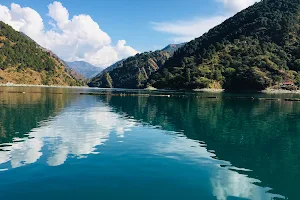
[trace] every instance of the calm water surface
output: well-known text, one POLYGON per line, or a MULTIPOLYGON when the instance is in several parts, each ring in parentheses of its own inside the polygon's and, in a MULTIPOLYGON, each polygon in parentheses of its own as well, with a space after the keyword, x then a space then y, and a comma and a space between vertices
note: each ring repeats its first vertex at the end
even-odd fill
MULTIPOLYGON (((0 87, 0 199, 18 200, 51 199, 132 199, 183 199, 234 199, 299 199, 300 161, 300 102, 270 101, 233 98, 231 94, 208 94, 202 93, 171 97, 103 96, 89 96, 77 94, 84 89, 26 88, 0 87), (218 99, 203 98, 203 96, 219 96, 218 99)), ((243 94, 242 96, 267 96, 260 94, 243 94)), ((270 95, 266 97, 284 98, 285 96, 270 95)))

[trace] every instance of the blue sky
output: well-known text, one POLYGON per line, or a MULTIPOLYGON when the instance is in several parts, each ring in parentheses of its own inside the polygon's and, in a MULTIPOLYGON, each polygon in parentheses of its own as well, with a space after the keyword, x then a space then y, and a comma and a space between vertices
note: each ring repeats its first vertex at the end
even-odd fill
MULTIPOLYGON (((160 49, 171 43, 178 43, 185 42, 200 36, 209 29, 218 24, 240 10, 254 3, 257 0, 150 0, 72 0, 59 0, 58 2, 66 9, 69 14, 69 18, 71 21, 73 16, 79 16, 80 14, 89 15, 93 21, 97 23, 100 27, 101 31, 105 32, 111 39, 110 43, 105 44, 112 48, 117 44, 119 40, 126 40, 126 45, 130 46, 132 49, 126 49, 122 53, 121 50, 113 50, 119 54, 112 59, 107 59, 106 62, 93 58, 91 53, 88 57, 82 51, 75 56, 66 55, 60 48, 52 46, 35 35, 25 28, 17 25, 17 21, 8 21, 14 28, 27 34, 37 41, 67 60, 86 60, 98 66, 105 66, 116 60, 134 53, 133 49, 138 52, 160 49)), ((12 3, 18 4, 22 9, 28 7, 37 12, 43 20, 44 31, 48 31, 52 29, 59 32, 65 30, 60 28, 55 29, 53 26, 49 25, 49 21, 54 21, 54 24, 59 23, 47 14, 49 13, 48 5, 54 2, 50 0, 1 0, 0 5, 5 6, 9 9, 12 3)), ((100 57, 109 56, 107 49, 100 54, 99 51, 100 46, 94 49, 99 53, 93 55, 95 57, 100 57)), ((18 20, 23 23, 24 20, 18 15, 18 20)), ((27 11, 22 11, 22 15, 26 15, 27 11)), ((88 47, 84 44, 83 50, 88 47)), ((59 6, 55 6, 57 11, 59 6)), ((65 48, 65 52, 69 51, 65 48)), ((56 24, 55 27, 60 27, 56 24)))
MULTIPOLYGON (((151 22, 186 20, 194 19, 196 17, 213 15, 221 11, 220 5, 214 1, 202 0, 142 0, 87 0, 83 2, 82 0, 61 0, 62 4, 67 8, 71 16, 81 14, 88 14, 99 24, 100 28, 109 34, 114 39, 125 39, 128 44, 139 51, 145 51, 152 50, 156 47, 162 47, 173 42, 168 36, 168 34, 163 34, 154 30, 153 30, 151 22)), ((47 19, 48 5, 54 1, 48 0, 16 0, 12 1, 8 0, 2 0, 2 4, 8 6, 13 2, 19 4, 23 7, 30 7, 39 12, 43 18, 47 19)))

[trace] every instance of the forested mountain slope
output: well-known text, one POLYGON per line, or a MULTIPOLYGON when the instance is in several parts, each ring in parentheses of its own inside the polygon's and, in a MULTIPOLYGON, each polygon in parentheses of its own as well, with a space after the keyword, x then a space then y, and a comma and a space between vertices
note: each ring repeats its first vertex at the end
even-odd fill
POLYGON ((299 85, 300 81, 300 42, 299 38, 300 32, 300 0, 263 0, 237 14, 211 30, 202 36, 188 43, 175 52, 174 56, 167 61, 164 66, 150 77, 148 84, 158 88, 189 89, 210 87, 211 88, 224 88, 230 90, 242 90, 246 89, 257 90, 261 90, 267 87, 276 85, 283 81, 292 81, 299 85))
POLYGON ((151 74, 159 69, 165 62, 178 48, 182 46, 181 44, 177 45, 170 45, 162 50, 160 50, 153 52, 148 52, 139 54, 120 61, 109 67, 90 81, 88 85, 92 87, 111 88, 143 88, 148 79, 151 74))
POLYGON ((17 84, 32 84, 55 85, 62 85, 69 86, 82 85, 83 83, 70 74, 71 70, 54 54, 50 51, 40 46, 27 36, 24 34, 16 31, 8 25, 0 21, 0 83, 7 83, 9 82, 17 84))

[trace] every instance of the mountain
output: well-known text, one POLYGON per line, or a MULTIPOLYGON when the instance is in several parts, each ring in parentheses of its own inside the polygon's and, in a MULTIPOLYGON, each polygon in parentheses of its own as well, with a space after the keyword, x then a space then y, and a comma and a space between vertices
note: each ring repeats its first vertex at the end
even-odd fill
POLYGON ((77 72, 82 75, 87 79, 92 78, 99 74, 102 70, 101 68, 97 67, 94 66, 86 62, 82 61, 77 61, 73 62, 67 62, 68 66, 77 72))
POLYGON ((9 82, 17 84, 32 84, 55 85, 73 86, 78 85, 82 85, 83 83, 70 74, 70 69, 54 54, 50 51, 40 46, 27 36, 24 34, 16 31, 8 25, 0 21, 0 83, 7 83, 9 82))
POLYGON ((186 44, 187 43, 183 43, 179 44, 171 44, 162 49, 161 51, 164 51, 169 53, 173 55, 175 52, 176 51, 180 48, 186 44))
POLYGON ((210 31, 202 36, 186 44, 181 48, 155 73, 149 79, 148 84, 158 88, 188 89, 201 88, 223 88, 229 90, 261 90, 271 86, 275 86, 284 81, 291 81, 299 85, 300 79, 300 0, 264 0, 238 13, 210 31))
POLYGON ((87 79, 87 78, 73 69, 69 66, 66 62, 62 61, 64 63, 65 71, 77 80, 81 82, 85 85, 86 85, 87 79))
POLYGON ((98 76, 107 72, 110 72, 117 68, 124 66, 123 65, 123 61, 126 59, 123 59, 106 68, 100 73, 96 76, 98 76))
POLYGON ((92 79, 88 84, 90 87, 111 88, 143 88, 148 79, 151 74, 159 69, 164 64, 166 60, 170 58, 176 50, 182 46, 182 44, 177 45, 176 44, 168 46, 162 50, 151 52, 147 52, 136 55, 120 61, 109 67, 92 79))

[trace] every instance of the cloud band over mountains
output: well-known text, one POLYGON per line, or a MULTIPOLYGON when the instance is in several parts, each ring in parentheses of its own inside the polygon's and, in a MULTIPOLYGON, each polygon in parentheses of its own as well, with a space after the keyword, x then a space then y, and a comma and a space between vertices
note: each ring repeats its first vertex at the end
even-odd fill
MULTIPOLYGON (((66 61, 85 61, 102 68, 106 67, 122 59, 135 55, 138 51, 127 45, 125 40, 120 40, 113 42, 109 35, 101 29, 99 25, 88 15, 82 14, 70 16, 68 10, 60 2, 56 1, 48 5, 48 15, 50 18, 46 25, 40 14, 34 9, 27 7, 22 7, 18 4, 12 3, 10 8, 0 4, 0 20, 12 26, 15 30, 23 32, 42 46, 52 51, 66 61), (47 28, 49 23, 51 29, 47 28)), ((220 13, 214 15, 198 17, 188 20, 152 22, 152 28, 156 31, 168 34, 172 43, 178 43, 187 42, 202 35, 210 29, 219 24, 237 12, 253 4, 260 0, 212 0, 217 2, 222 8, 220 13)))
POLYGON ((31 8, 27 7, 22 7, 18 4, 12 3, 10 8, 7 7, 0 4, 0 20, 12 26, 15 30, 23 32, 42 46, 51 50, 63 59, 67 61, 83 60, 99 67, 105 67, 110 65, 117 61, 127 57, 135 55, 138 51, 127 45, 125 40, 119 40, 114 46, 109 35, 101 29, 99 25, 88 15, 80 14, 70 18, 68 10, 59 2, 56 1, 48 5, 48 15, 51 19, 48 23, 53 27, 49 31, 45 27, 44 21, 38 12, 31 8))

